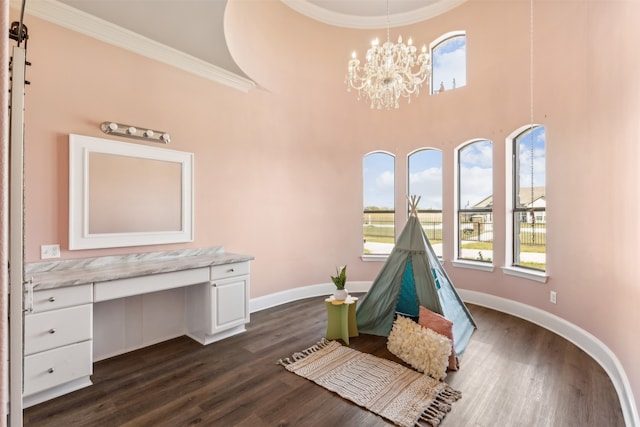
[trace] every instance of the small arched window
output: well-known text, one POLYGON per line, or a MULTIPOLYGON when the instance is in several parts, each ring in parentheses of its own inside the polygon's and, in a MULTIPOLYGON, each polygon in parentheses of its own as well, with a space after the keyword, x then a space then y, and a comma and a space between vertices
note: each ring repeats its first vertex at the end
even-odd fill
POLYGON ((377 151, 365 155, 363 159, 363 251, 364 255, 388 255, 394 247, 395 241, 395 156, 387 152, 377 151))
POLYGON ((462 30, 445 34, 434 41, 431 45, 432 68, 431 87, 431 93, 434 94, 454 89, 458 87, 466 86, 466 33, 462 30))

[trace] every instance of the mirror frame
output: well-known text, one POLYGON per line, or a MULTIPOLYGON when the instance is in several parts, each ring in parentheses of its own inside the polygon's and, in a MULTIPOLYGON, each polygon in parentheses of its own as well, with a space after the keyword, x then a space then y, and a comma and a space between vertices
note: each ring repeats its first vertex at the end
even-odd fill
POLYGON ((69 134, 69 250, 106 248, 192 242, 194 238, 193 215, 193 177, 194 157, 193 153, 179 151, 73 134, 69 134), (152 160, 157 160, 177 163, 181 164, 181 230, 138 232, 89 233, 89 157, 90 153, 101 153, 152 160))

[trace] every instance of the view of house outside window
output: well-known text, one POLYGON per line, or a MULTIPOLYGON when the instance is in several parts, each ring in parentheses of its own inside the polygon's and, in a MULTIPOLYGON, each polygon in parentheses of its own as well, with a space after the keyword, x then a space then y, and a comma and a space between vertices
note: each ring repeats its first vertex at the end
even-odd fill
POLYGON ((395 159, 393 155, 385 152, 373 152, 364 156, 363 163, 363 202, 364 206, 363 213, 363 255, 388 255, 393 248, 395 241, 395 159))
POLYGON ((493 161, 492 142, 487 140, 477 140, 467 143, 458 149, 458 251, 457 255, 459 259, 493 263, 493 161))
POLYGON ((418 216, 424 230, 437 256, 441 258, 443 254, 442 222, 442 193, 443 189, 442 180, 442 154, 440 150, 427 148, 418 150, 408 156, 408 196, 416 195, 421 197, 418 206, 418 216))

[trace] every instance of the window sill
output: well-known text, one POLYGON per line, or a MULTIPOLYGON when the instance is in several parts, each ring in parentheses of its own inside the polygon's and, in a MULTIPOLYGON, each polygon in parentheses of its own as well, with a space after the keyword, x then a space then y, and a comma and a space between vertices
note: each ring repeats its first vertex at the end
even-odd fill
POLYGON ((536 271, 515 267, 502 267, 503 272, 504 274, 518 277, 539 282, 546 283, 548 277, 546 272, 536 271))
POLYGON ((383 262, 387 260, 388 256, 389 255, 379 254, 376 255, 372 254, 363 254, 361 257, 362 260, 366 262, 383 262))
POLYGON ((469 261, 465 260, 455 260, 451 262, 454 267, 464 268, 482 271, 493 272, 494 268, 493 264, 489 263, 469 261))

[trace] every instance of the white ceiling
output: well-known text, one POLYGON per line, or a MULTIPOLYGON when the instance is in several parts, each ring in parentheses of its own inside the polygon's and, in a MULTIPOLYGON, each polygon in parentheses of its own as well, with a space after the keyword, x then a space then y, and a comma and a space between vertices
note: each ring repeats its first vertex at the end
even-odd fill
MULTIPOLYGON (((360 0, 305 0, 307 2, 337 13, 356 16, 385 16, 387 13, 387 0, 370 0, 366 1, 360 0)), ((417 10, 438 2, 440 0, 391 0, 388 4, 390 13, 395 14, 409 12, 417 10)))
POLYGON ((383 28, 387 26, 406 25, 426 20, 445 12, 465 2, 465 0, 338 0, 280 0, 291 8, 314 19, 328 24, 353 28, 383 28))
MULTIPOLYGON (((80 11, 80 16, 88 14, 186 54, 239 76, 246 77, 234 61, 226 46, 223 25, 223 18, 227 0, 102 0, 49 0, 47 4, 74 11, 80 11)), ((300 13, 327 24, 355 28, 384 28, 389 21, 391 25, 404 25, 421 21, 442 13, 460 4, 466 0, 388 0, 351 0, 279 0, 300 13), (390 11, 387 17, 387 3, 390 11)), ((20 7, 22 0, 11 0, 12 7, 20 7)), ((31 0, 26 0, 28 12, 31 0)))

